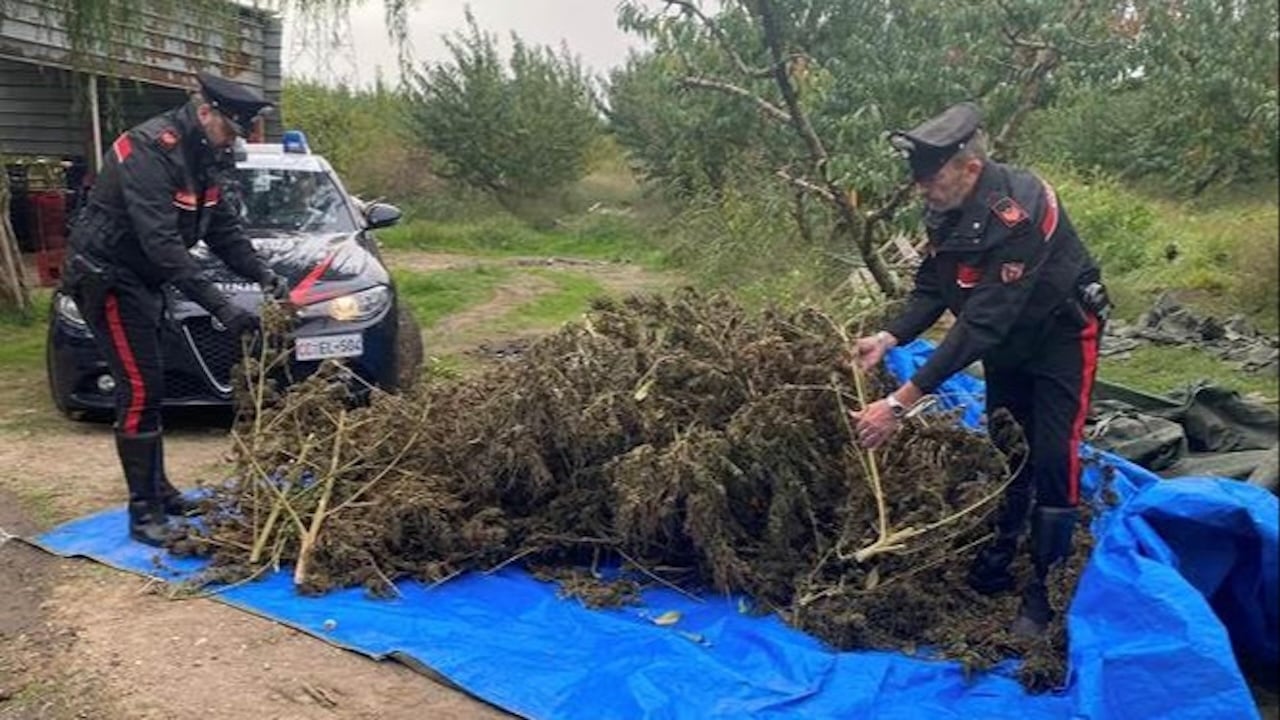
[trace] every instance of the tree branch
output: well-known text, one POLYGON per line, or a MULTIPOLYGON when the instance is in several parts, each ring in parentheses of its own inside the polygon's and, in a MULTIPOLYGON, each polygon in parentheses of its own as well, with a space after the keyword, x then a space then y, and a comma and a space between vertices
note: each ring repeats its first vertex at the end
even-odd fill
POLYGON ((913 182, 905 182, 894 190, 886 204, 867 215, 868 224, 872 224, 887 221, 891 219, 900 205, 908 199, 914 186, 913 182))
MULTIPOLYGON (((1040 105, 1040 98, 1046 78, 1062 61, 1062 52, 1057 46, 1040 40, 1026 39, 1017 31, 1006 27, 1001 29, 1011 47, 1034 50, 1034 58, 1021 85, 1018 104, 993 139, 992 147, 994 152, 1000 152, 1006 148, 1026 117, 1040 105)), ((1075 0, 1065 12, 1063 22, 1068 26, 1079 21, 1085 9, 1087 0, 1075 0)), ((1002 9, 1008 12, 1003 2, 998 2, 1002 9)))
POLYGON ((783 123, 791 123, 791 117, 782 109, 744 88, 723 81, 707 78, 688 76, 680 80, 679 84, 683 87, 694 87, 715 90, 750 100, 770 118, 783 123))
POLYGON ((785 62, 780 29, 772 0, 757 0, 756 8, 761 22, 765 43, 773 62, 773 78, 785 102, 790 121, 807 148, 816 173, 824 185, 844 224, 853 235, 857 249, 880 290, 891 298, 899 293, 899 286, 896 275, 884 262, 871 243, 872 229, 875 224, 860 216, 850 196, 829 177, 827 170, 829 155, 800 104, 797 91, 793 84, 785 62))
POLYGON ((815 184, 808 180, 790 175, 785 169, 780 169, 775 172, 775 175, 802 190, 815 194, 819 196, 828 202, 835 204, 837 202, 834 195, 828 188, 815 184))
POLYGON ((699 20, 713 36, 741 74, 746 77, 764 79, 770 78, 773 69, 768 68, 753 68, 747 65, 740 55, 734 50, 728 39, 716 23, 708 17, 690 0, 664 0, 668 7, 675 6, 681 8, 685 14, 692 16, 699 20))

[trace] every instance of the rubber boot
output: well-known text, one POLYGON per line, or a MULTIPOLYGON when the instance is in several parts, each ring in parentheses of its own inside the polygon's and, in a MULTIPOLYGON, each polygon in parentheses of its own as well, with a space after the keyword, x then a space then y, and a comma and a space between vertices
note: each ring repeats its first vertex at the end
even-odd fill
POLYGON ((129 534, 132 539, 151 546, 162 547, 168 539, 169 533, 163 502, 159 494, 159 468, 156 461, 160 433, 154 432, 129 436, 117 432, 116 439, 117 450, 122 464, 129 493, 129 534))
POLYGON ((1029 482, 1015 482, 1006 492, 1006 496, 995 526, 995 538, 980 550, 970 566, 966 580, 971 588, 984 595, 993 595, 1011 591, 1017 582, 1009 569, 1017 554, 1019 539, 1023 533, 1031 501, 1031 490, 1029 482))
POLYGON ((1033 513, 1031 537, 1031 548, 1034 576, 1024 590, 1018 616, 1011 627, 1013 634, 1023 637, 1037 637, 1043 635, 1054 614, 1049 602, 1046 581, 1051 570, 1070 555, 1073 536, 1078 514, 1076 508, 1037 507, 1033 513))
POLYGON ((160 499, 165 513, 174 516, 192 516, 201 513, 201 508, 198 502, 188 499, 168 480, 165 469, 163 437, 161 435, 156 445, 156 466, 158 470, 158 495, 160 499))
POLYGON ((1018 548, 1018 536, 999 534, 982 549, 974 559, 968 571, 967 582, 972 589, 984 595, 995 595, 1013 590, 1015 579, 1010 569, 1018 548))

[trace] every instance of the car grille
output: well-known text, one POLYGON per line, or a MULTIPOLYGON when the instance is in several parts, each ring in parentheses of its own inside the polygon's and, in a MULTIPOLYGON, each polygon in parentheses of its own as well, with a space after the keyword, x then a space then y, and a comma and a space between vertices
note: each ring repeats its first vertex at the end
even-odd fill
POLYGON ((189 373, 167 370, 164 378, 166 398, 174 400, 185 400, 208 397, 211 392, 208 382, 202 378, 194 376, 189 373))
POLYGON ((183 330, 193 354, 207 375, 208 379, 222 394, 229 394, 231 389, 231 371, 240 358, 240 349, 237 338, 226 332, 213 329, 210 317, 190 318, 183 323, 183 330))

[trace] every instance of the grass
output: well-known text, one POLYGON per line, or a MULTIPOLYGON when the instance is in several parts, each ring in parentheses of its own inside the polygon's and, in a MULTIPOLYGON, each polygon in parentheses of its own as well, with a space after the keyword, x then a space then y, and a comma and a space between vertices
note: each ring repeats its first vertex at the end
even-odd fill
POLYGON ((1102 358, 1099 365, 1099 375, 1102 379, 1162 396, 1202 378, 1246 395, 1255 393, 1274 403, 1280 395, 1280 378, 1270 374, 1242 372, 1206 353, 1188 347, 1146 345, 1134 349, 1128 359, 1102 358))
POLYGON ((1104 277, 1116 303, 1116 317, 1131 321, 1150 308, 1160 293, 1169 290, 1198 312, 1223 318, 1236 314, 1244 314, 1260 329, 1274 334, 1280 327, 1280 297, 1275 280, 1280 272, 1280 206, 1275 183, 1263 183, 1252 187, 1223 190, 1192 200, 1136 191, 1112 180, 1085 181, 1066 175, 1053 176, 1070 216, 1085 242, 1103 266, 1104 277))
POLYGON ((429 328, 445 316, 490 299, 497 287, 510 275, 511 270, 498 266, 478 265, 474 267, 425 273, 394 269, 393 274, 401 302, 406 302, 423 328, 429 328))
POLYGON ((26 318, 9 312, 0 316, 0 368, 7 370, 33 370, 42 368, 44 363, 44 350, 51 291, 47 289, 41 289, 33 292, 33 307, 31 312, 26 318))
POLYGON ((379 236, 382 244, 389 248, 461 253, 480 256, 500 257, 527 256, 573 257, 635 263, 651 269, 662 267, 666 259, 664 253, 650 242, 635 222, 625 216, 587 214, 564 222, 554 230, 535 229, 509 216, 500 215, 473 222, 441 222, 419 219, 386 231, 379 236))
MULTIPOLYGON (((1247 187, 1218 188, 1197 199, 1171 197, 1150 187, 1135 190, 1131 184, 1103 179, 1086 180, 1051 167, 1049 173, 1079 234, 1102 265, 1104 278, 1115 305, 1115 318, 1132 322, 1152 307, 1161 294, 1167 292, 1194 313, 1223 320, 1241 314, 1262 332, 1273 334, 1280 328, 1280 302, 1276 279, 1280 272, 1280 206, 1274 181, 1247 187)), ((1104 357, 1100 370, 1103 379, 1162 394, 1200 378, 1247 393, 1257 393, 1273 400, 1279 395, 1277 378, 1247 374, 1196 349, 1143 345, 1124 361, 1104 357)))

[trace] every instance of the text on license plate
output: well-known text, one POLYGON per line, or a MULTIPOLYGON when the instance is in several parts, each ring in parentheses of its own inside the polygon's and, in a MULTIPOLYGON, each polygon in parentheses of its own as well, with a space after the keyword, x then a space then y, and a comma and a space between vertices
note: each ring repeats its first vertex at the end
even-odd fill
POLYGON ((300 361, 314 360, 360 356, 363 352, 363 336, 359 333, 349 334, 296 338, 295 345, 295 358, 300 361))

